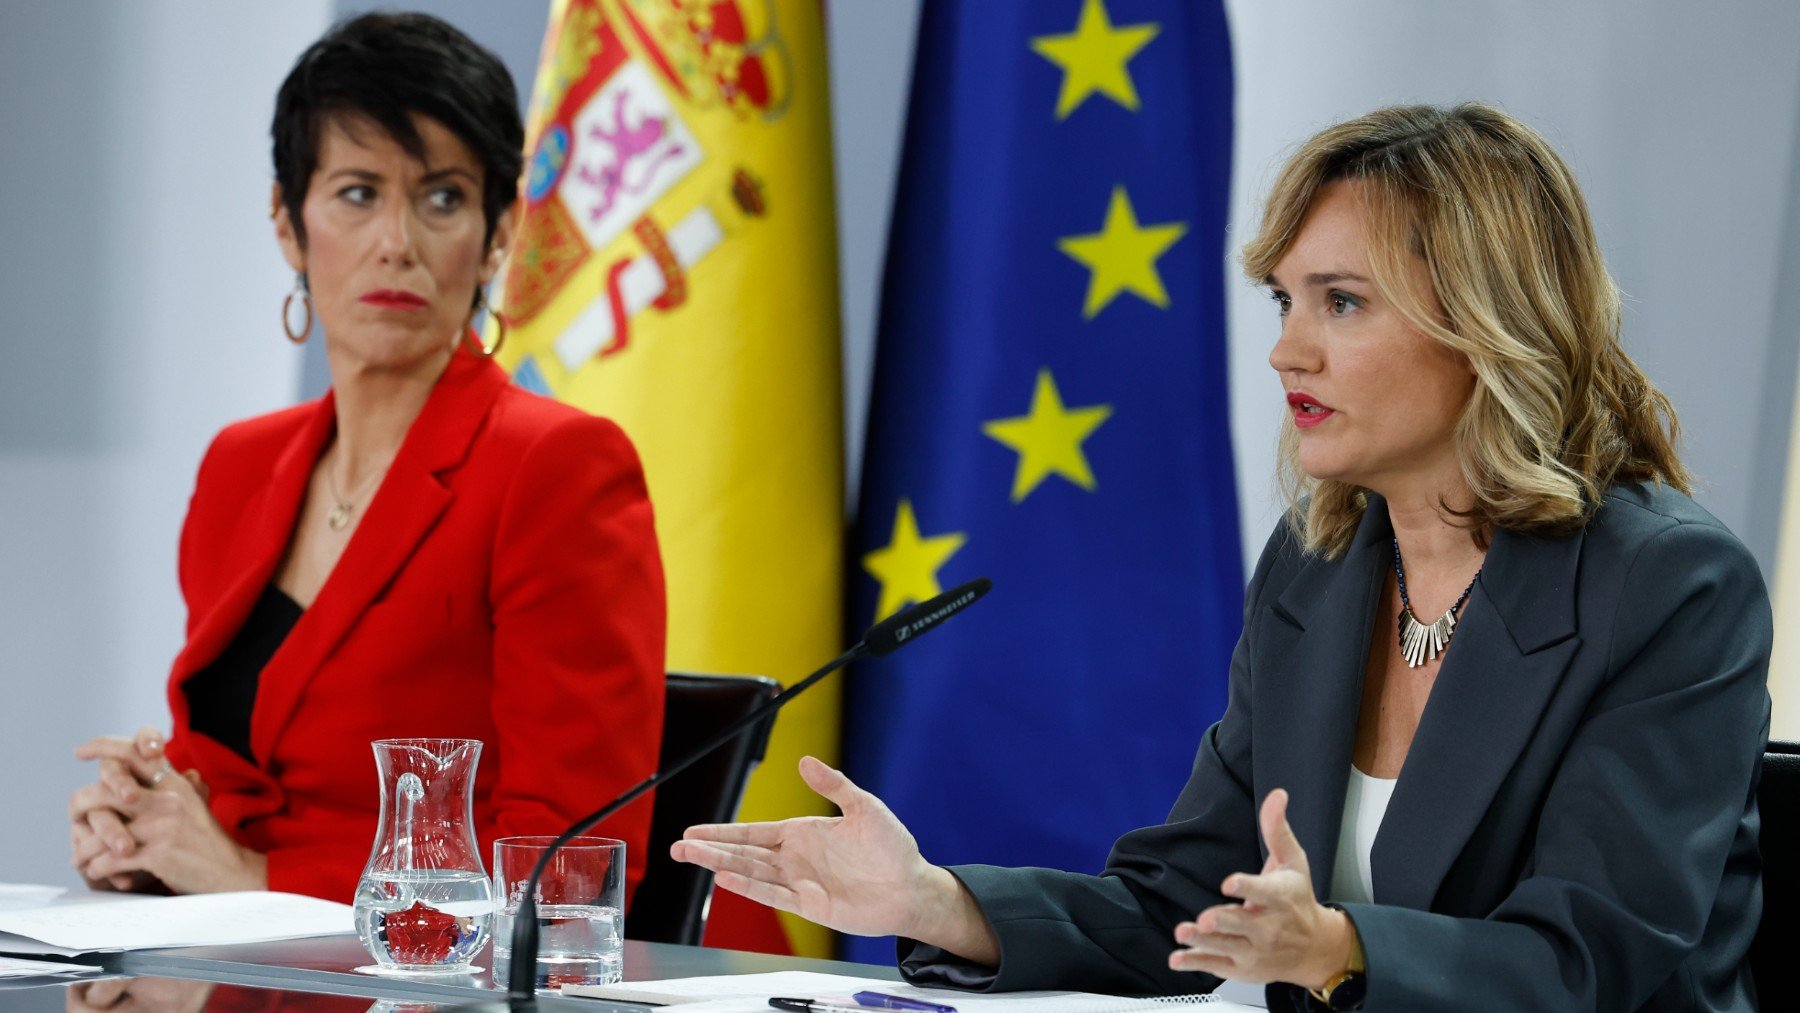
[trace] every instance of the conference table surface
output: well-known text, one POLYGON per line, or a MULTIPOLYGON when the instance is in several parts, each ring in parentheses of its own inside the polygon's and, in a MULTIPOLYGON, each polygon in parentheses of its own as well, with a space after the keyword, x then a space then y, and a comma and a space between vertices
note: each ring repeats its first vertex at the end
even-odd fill
MULTIPOLYGON (((272 942, 103 953, 95 957, 105 970, 130 977, 192 980, 300 993, 344 996, 372 1000, 449 1005, 501 998, 505 989, 496 989, 490 977, 491 945, 474 962, 480 970, 464 975, 436 977, 393 977, 357 972, 372 961, 354 934, 272 942)), ((894 967, 627 940, 624 948, 625 983, 695 976, 743 974, 798 970, 900 980, 894 967)), ((608 1013, 643 1013, 644 1005, 579 998, 551 1005, 608 1013)), ((26 996, 0 990, 0 1008, 13 1009, 26 996)), ((32 991, 55 994, 54 1008, 63 1008, 63 986, 32 991)), ((38 1002, 51 1001, 49 994, 37 996, 38 1002)))

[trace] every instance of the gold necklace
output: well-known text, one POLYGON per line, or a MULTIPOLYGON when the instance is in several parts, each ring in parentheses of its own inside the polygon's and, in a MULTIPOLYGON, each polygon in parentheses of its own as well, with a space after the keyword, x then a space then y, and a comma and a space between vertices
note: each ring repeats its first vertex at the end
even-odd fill
POLYGON ((331 469, 328 465, 325 474, 329 491, 335 504, 327 517, 327 523, 331 530, 340 531, 348 525, 359 501, 372 483, 381 477, 382 472, 378 471, 372 474, 347 497, 339 493, 331 469))

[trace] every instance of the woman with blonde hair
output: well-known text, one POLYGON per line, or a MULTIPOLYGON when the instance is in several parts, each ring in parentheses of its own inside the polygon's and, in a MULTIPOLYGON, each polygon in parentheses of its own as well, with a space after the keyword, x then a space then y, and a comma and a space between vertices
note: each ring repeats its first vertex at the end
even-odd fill
POLYGON ((1387 108, 1327 129, 1303 145, 1282 170, 1243 263, 1279 306, 1282 330, 1271 354, 1289 413, 1280 458, 1293 501, 1250 581, 1225 717, 1204 733, 1190 779, 1165 823, 1122 836, 1102 874, 930 865, 886 806, 814 759, 800 773, 844 812, 840 818, 693 828, 675 855, 719 871, 719 885, 852 933, 902 935, 901 968, 913 982, 986 990, 1061 988, 1164 994, 1209 991, 1221 978, 1266 984, 1271 1009, 1753 1010, 1757 995, 1745 960, 1762 909, 1754 786, 1768 724, 1769 603, 1757 566, 1740 541, 1689 498, 1673 407, 1622 351, 1618 298, 1571 171, 1537 134, 1491 106, 1387 108))

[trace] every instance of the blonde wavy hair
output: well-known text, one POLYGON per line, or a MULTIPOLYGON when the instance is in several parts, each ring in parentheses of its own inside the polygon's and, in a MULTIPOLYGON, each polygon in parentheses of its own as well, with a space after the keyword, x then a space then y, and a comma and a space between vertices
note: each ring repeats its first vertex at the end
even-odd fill
MULTIPOLYGON (((1358 180, 1367 213, 1374 285, 1419 331, 1467 357, 1476 376, 1474 391, 1454 428, 1454 445, 1475 505, 1453 511, 1484 546, 1498 527, 1545 535, 1569 534, 1587 522, 1610 483, 1655 480, 1689 493, 1689 476, 1675 449, 1680 429, 1672 404, 1628 357, 1620 345, 1621 297, 1603 262, 1585 202, 1569 167, 1536 132, 1494 107, 1472 103, 1447 109, 1427 106, 1389 107, 1328 128, 1305 142, 1281 171, 1265 206, 1259 232, 1242 253, 1246 275, 1261 284, 1287 252, 1319 190, 1336 180, 1358 180), (1427 265, 1432 291, 1420 291, 1409 268, 1412 257, 1427 265)), ((1298 430, 1289 422, 1283 427, 1278 464, 1289 522, 1308 549, 1332 557, 1347 548, 1367 503, 1365 489, 1305 475, 1297 464, 1298 430)))

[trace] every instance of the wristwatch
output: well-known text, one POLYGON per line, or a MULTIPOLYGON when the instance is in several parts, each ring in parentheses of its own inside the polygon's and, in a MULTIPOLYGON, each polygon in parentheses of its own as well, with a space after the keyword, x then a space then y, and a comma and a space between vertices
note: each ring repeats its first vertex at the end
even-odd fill
POLYGON ((1360 1010, 1366 994, 1366 979, 1362 970, 1345 970, 1321 988, 1308 990, 1310 995, 1329 1011, 1347 1011, 1360 1010))
POLYGON ((1367 992, 1367 984, 1365 974, 1366 964, 1359 936, 1351 923, 1351 952, 1347 968, 1329 981, 1321 988, 1307 990, 1311 997, 1330 1011, 1347 1011, 1360 1010, 1367 992))

